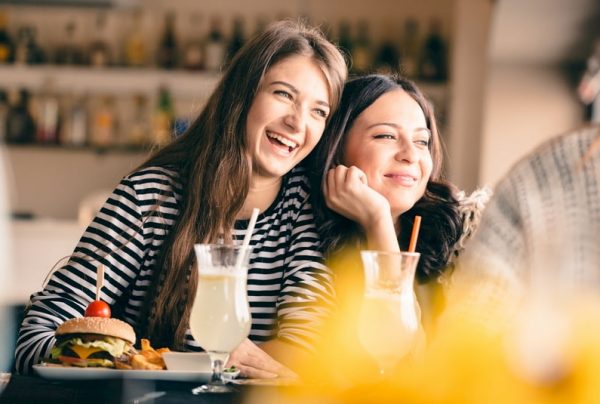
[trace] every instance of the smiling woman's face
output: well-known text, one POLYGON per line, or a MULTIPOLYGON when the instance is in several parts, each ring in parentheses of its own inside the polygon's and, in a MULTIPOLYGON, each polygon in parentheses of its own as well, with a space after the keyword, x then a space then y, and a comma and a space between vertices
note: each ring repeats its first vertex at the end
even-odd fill
POLYGON ((279 62, 268 70, 249 110, 246 128, 246 138, 250 155, 252 159, 254 179, 276 179, 287 173, 311 152, 321 137, 330 111, 329 89, 325 76, 318 65, 312 58, 305 56, 291 56, 279 62))
POLYGON ((344 150, 343 163, 348 166, 354 165, 366 173, 369 186, 387 198, 390 204, 392 215, 396 218, 410 209, 423 195, 432 171, 433 164, 429 146, 431 134, 427 127, 424 113, 416 101, 403 90, 399 89, 385 93, 359 115, 348 133, 344 150))

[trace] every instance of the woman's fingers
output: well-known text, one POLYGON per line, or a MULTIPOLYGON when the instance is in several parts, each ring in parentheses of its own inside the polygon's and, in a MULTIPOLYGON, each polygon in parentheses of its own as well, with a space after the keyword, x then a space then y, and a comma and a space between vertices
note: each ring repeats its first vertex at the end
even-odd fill
POLYGON ((225 366, 228 367, 234 366, 240 370, 241 374, 247 377, 258 378, 270 378, 279 376, 286 377, 292 377, 296 374, 278 362, 248 339, 245 339, 231 354, 225 366))
POLYGON ((255 368, 250 366, 242 365, 235 365, 240 371, 240 375, 244 377, 250 378, 269 379, 276 378, 279 376, 277 373, 273 373, 260 369, 255 368))

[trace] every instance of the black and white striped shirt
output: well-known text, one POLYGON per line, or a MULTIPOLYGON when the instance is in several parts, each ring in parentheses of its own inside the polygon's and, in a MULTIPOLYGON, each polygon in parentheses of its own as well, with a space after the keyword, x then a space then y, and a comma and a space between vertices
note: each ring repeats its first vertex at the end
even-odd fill
MULTIPOLYGON (((136 172, 123 179, 83 235, 68 263, 53 274, 44 289, 32 295, 29 308, 20 329, 16 351, 16 365, 19 372, 28 372, 31 366, 47 355, 54 343, 54 333, 57 326, 67 319, 82 316, 87 306, 95 297, 96 268, 100 262, 105 265, 105 284, 99 297, 111 305, 113 315, 135 326, 138 321, 161 245, 178 217, 181 191, 177 172, 161 167, 151 167, 136 172)), ((252 318, 250 339, 258 343, 278 337, 291 343, 309 348, 333 302, 331 271, 324 265, 309 199, 308 183, 302 168, 297 168, 284 177, 280 192, 270 207, 259 215, 251 241, 253 248, 248 275, 248 296, 252 318)), ((234 238, 241 241, 248 223, 247 219, 236 222, 233 231, 234 238)), ((188 331, 185 342, 186 350, 200 350, 188 331)))

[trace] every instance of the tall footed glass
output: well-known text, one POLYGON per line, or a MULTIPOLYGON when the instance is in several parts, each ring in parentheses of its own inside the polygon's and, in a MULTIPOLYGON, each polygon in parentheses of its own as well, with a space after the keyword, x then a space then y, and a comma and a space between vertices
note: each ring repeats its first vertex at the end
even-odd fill
POLYGON ((365 287, 362 307, 359 315, 358 328, 358 335, 360 343, 371 357, 377 362, 381 375, 385 375, 404 357, 414 348, 418 338, 420 323, 420 313, 414 291, 414 280, 416 267, 421 254, 406 252, 361 251, 365 277, 365 287))
POLYGON ((231 392, 231 388, 223 383, 222 376, 223 367, 232 351, 248 336, 251 325, 251 318, 247 296, 247 274, 251 247, 236 245, 210 244, 196 244, 195 249, 198 265, 198 281, 196 294, 190 317, 190 327, 192 335, 199 344, 209 354, 213 374, 210 382, 192 390, 193 394, 208 392, 214 393, 231 392))

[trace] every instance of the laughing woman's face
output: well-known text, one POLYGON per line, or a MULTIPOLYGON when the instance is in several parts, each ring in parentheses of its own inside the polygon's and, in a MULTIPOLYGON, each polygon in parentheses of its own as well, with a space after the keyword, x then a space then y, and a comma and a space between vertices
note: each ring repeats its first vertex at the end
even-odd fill
POLYGON ((271 179, 282 177, 305 158, 315 147, 323 133, 330 110, 329 89, 325 76, 315 61, 308 56, 291 56, 272 66, 267 72, 249 110, 246 128, 247 143, 253 166, 253 177, 271 179))

